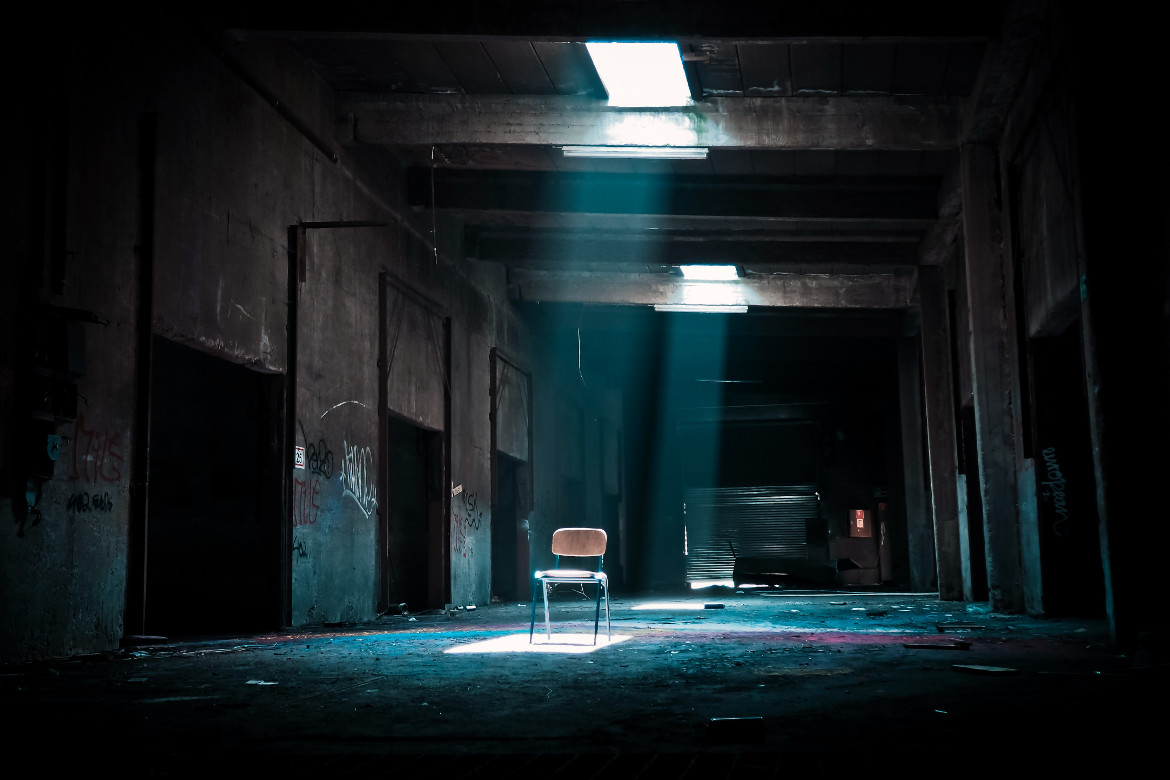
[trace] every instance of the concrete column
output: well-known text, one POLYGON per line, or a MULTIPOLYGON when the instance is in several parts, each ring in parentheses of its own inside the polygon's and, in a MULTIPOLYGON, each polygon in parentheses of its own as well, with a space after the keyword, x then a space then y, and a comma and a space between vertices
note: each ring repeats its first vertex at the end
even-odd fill
POLYGON ((899 403, 900 409, 907 542, 911 587, 917 591, 929 590, 934 586, 935 558, 931 517, 929 513, 926 468, 922 443, 923 431, 921 377, 918 345, 913 339, 903 338, 898 344, 899 403))
POLYGON ((938 266, 924 266, 919 268, 919 290, 922 314, 922 365, 927 431, 927 445, 939 597, 944 600, 963 600, 963 591, 958 520, 956 437, 951 354, 951 336, 947 309, 946 288, 942 268, 938 266))
MULTIPOLYGON (((1099 39, 1113 42, 1105 60, 1082 48, 1074 51, 1076 138, 1075 179, 1083 217, 1081 304, 1086 394, 1088 398, 1106 611, 1114 644, 1125 652, 1137 654, 1146 638, 1154 644, 1165 637, 1163 566, 1149 554, 1161 549, 1162 481, 1170 470, 1170 410, 1170 246, 1170 193, 1164 185, 1170 175, 1170 160, 1163 154, 1152 155, 1140 169, 1118 165, 1115 155, 1101 153, 1116 135, 1116 117, 1100 110, 1099 97, 1107 84, 1128 106, 1140 102, 1143 84, 1123 78, 1131 67, 1149 68, 1162 59, 1161 47, 1152 44, 1162 33, 1155 24, 1119 36, 1124 20, 1107 20, 1111 27, 1102 38, 1103 15, 1072 4, 1068 13, 1078 40, 1099 39)), ((1126 135, 1125 149, 1145 148, 1163 133, 1157 124, 1136 123, 1126 135)))
POLYGON ((962 145, 960 158, 969 321, 972 338, 971 362, 985 550, 989 597, 993 610, 1018 613, 1024 609, 1020 547, 1020 528, 1018 506, 1017 456, 1020 397, 1014 311, 1014 298, 1010 258, 1006 255, 997 194, 997 153, 991 145, 962 145))

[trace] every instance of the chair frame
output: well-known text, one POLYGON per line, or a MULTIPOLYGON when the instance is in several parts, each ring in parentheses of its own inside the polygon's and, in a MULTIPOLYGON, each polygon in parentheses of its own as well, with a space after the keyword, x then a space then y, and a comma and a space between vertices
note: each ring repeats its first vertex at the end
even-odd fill
POLYGON ((533 641, 536 612, 537 588, 541 588, 544 603, 546 634, 550 640, 552 636, 548 594, 554 584, 595 584, 597 588, 593 645, 597 643, 602 596, 604 595, 607 624, 607 640, 611 639, 610 600, 607 575, 603 570, 605 552, 607 544, 606 532, 602 529, 588 528, 560 528, 553 533, 552 550, 554 557, 554 569, 534 571, 529 644, 533 641), (561 556, 577 558, 597 557, 597 571, 578 569, 560 569, 561 556))

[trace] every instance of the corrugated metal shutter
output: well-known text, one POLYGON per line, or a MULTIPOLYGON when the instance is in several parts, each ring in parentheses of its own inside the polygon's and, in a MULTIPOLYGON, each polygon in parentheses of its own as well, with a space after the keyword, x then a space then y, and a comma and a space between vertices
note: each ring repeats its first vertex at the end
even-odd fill
POLYGON ((818 497, 815 485, 773 486, 691 489, 684 492, 687 542, 687 582, 715 579, 731 579, 736 557, 760 557, 807 558, 806 531, 809 522, 818 516, 818 497))

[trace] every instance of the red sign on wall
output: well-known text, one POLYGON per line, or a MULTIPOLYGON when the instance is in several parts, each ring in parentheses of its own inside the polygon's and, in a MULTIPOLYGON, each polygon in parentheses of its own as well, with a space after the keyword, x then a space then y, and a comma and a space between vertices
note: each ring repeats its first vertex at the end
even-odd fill
POLYGON ((862 509, 849 509, 850 520, 849 537, 872 537, 873 533, 871 511, 862 509))

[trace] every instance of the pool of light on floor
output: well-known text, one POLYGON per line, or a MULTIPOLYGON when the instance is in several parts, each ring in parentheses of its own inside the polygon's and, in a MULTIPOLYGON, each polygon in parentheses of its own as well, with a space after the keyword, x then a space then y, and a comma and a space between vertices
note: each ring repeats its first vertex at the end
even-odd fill
POLYGON ((590 653, 627 640, 630 636, 616 635, 610 637, 598 636, 595 644, 593 633, 555 633, 550 637, 546 634, 540 633, 533 635, 530 642, 529 634, 510 634, 456 645, 443 652, 452 654, 483 653, 547 653, 580 654, 590 653))

